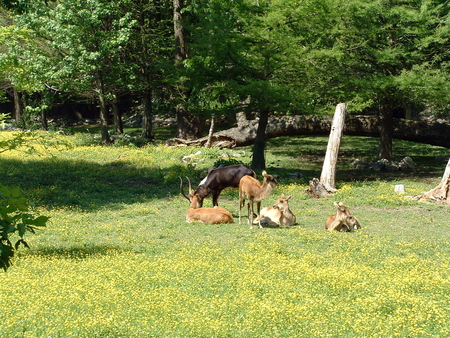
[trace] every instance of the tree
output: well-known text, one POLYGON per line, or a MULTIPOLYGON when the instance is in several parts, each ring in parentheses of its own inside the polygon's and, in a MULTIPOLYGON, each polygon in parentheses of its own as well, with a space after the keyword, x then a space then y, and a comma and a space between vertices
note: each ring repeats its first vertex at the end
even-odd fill
POLYGON ((238 111, 244 111, 249 114, 257 113, 259 119, 253 151, 252 169, 262 171, 265 167, 264 151, 265 147, 265 132, 269 115, 278 111, 289 112, 301 96, 295 83, 287 81, 292 75, 292 58, 299 57, 300 53, 292 45, 295 38, 290 28, 284 28, 284 24, 291 14, 290 9, 297 2, 291 1, 281 3, 268 1, 261 4, 243 0, 230 2, 216 1, 196 1, 189 6, 190 20, 185 26, 189 33, 190 43, 190 59, 185 63, 191 91, 189 103, 199 111, 205 114, 234 114, 238 111))
POLYGON ((176 79, 177 83, 175 87, 178 92, 176 105, 178 137, 186 139, 194 139, 200 137, 203 129, 203 121, 189 111, 185 101, 189 99, 190 93, 190 89, 187 85, 183 73, 184 64, 188 57, 186 36, 186 32, 183 21, 184 0, 173 0, 173 18, 174 30, 175 52, 175 66, 180 72, 180 76, 176 79))
POLYGON ((7 20, 4 26, 0 26, 0 79, 8 83, 11 88, 13 93, 15 118, 17 124, 22 124, 24 121, 24 109, 25 103, 23 99, 25 91, 30 93, 43 90, 44 86, 39 76, 30 76, 30 74, 37 74, 36 70, 33 63, 29 62, 29 56, 27 49, 33 47, 33 32, 25 28, 20 28, 12 24, 12 21, 7 20))
MULTIPOLYGON (((440 58, 438 54, 434 52, 427 54, 426 50, 418 47, 431 39, 435 40, 438 27, 446 24, 442 20, 442 14, 437 9, 442 8, 443 4, 438 2, 420 1, 415 0, 407 1, 360 1, 356 0, 348 3, 338 1, 334 16, 335 28, 328 31, 329 37, 333 42, 333 48, 340 52, 334 54, 332 68, 326 67, 335 74, 336 79, 341 79, 341 85, 333 87, 336 92, 340 89, 339 100, 349 102, 349 108, 353 110, 374 109, 378 111, 381 123, 380 144, 378 157, 391 160, 393 156, 392 144, 393 122, 393 114, 395 109, 413 105, 423 106, 423 100, 416 100, 412 92, 412 88, 406 85, 405 74, 410 74, 411 70, 423 68, 433 58, 440 58)), ((318 62, 318 66, 324 65, 318 62)))
POLYGON ((173 23, 172 0, 154 0, 150 1, 141 0, 128 3, 128 7, 122 9, 131 14, 136 23, 133 29, 126 49, 122 51, 124 62, 126 66, 122 71, 126 74, 124 87, 128 88, 139 96, 142 107, 143 123, 141 136, 146 139, 154 139, 152 120, 154 110, 154 102, 159 100, 166 95, 170 77, 173 72, 174 64, 173 60, 174 50, 172 22, 173 23))
POLYGON ((100 107, 102 142, 107 144, 111 142, 108 130, 108 102, 114 98, 122 78, 121 52, 128 41, 132 29, 136 23, 129 14, 121 11, 121 6, 130 1, 92 1, 69 0, 46 6, 45 2, 34 2, 29 4, 28 11, 17 18, 18 22, 36 32, 37 36, 45 45, 35 52, 43 58, 37 57, 33 60, 47 66, 47 80, 51 82, 51 86, 64 91, 97 97, 100 107))

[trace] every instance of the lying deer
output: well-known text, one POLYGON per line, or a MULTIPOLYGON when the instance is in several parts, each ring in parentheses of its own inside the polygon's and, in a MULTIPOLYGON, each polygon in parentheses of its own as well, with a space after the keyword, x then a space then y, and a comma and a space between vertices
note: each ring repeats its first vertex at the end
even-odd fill
POLYGON ((255 221, 256 224, 263 224, 273 226, 279 226, 281 225, 288 226, 292 225, 296 223, 296 217, 290 209, 288 201, 293 196, 285 196, 283 193, 280 198, 275 202, 273 206, 263 208, 260 212, 259 217, 255 221))
POLYGON ((180 188, 182 195, 190 201, 190 206, 187 212, 186 218, 186 222, 198 221, 206 223, 218 224, 221 223, 233 223, 234 219, 230 212, 224 208, 216 206, 212 208, 200 207, 199 204, 199 196, 193 192, 195 191, 191 187, 191 183, 188 177, 189 187, 189 197, 185 194, 183 186, 183 181, 180 176, 181 183, 180 184, 180 188))
POLYGON ((362 228, 361 227, 357 219, 350 213, 349 208, 345 206, 342 202, 334 202, 335 207, 336 206, 337 210, 336 214, 331 216, 326 220, 325 224, 325 228, 330 231, 334 230, 341 231, 350 231, 362 228))
MULTIPOLYGON (((252 228, 253 220, 253 208, 255 201, 257 205, 257 210, 258 216, 260 212, 261 201, 269 196, 274 187, 276 187, 278 184, 274 176, 270 175, 264 170, 262 174, 264 178, 262 185, 258 180, 251 176, 247 175, 243 176, 240 181, 239 186, 239 224, 242 224, 241 217, 241 210, 245 203, 245 199, 248 199, 248 223, 252 228)), ((258 221, 259 227, 262 228, 260 221, 258 221)))

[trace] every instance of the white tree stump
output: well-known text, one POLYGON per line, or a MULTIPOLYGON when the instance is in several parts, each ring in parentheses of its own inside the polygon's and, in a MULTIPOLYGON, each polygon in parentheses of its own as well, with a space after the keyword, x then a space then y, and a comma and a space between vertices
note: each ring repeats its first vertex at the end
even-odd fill
POLYGON ((336 192, 335 183, 336 164, 338 159, 338 155, 345 121, 345 116, 347 107, 347 103, 341 103, 336 106, 336 108, 331 128, 327 149, 320 178, 320 180, 314 179, 310 182, 310 187, 307 191, 308 194, 315 197, 324 197, 333 193, 336 192))

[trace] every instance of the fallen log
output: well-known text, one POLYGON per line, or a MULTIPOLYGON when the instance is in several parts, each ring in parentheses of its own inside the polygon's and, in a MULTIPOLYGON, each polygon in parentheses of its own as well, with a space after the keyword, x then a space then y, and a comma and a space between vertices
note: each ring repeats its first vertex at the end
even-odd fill
MULTIPOLYGON (((419 120, 394 119, 394 138, 440 146, 450 148, 450 138, 446 136, 450 134, 450 123, 441 121, 439 122, 431 122, 419 120)), ((315 116, 274 116, 270 117, 266 130, 266 139, 269 139, 282 136, 299 135, 329 135, 332 121, 331 117, 323 118, 315 116)), ((254 143, 258 123, 258 119, 254 120, 249 120, 247 124, 214 133, 211 146, 217 146, 223 148, 228 148, 251 145, 254 143)), ((380 126, 378 116, 354 115, 347 115, 343 135, 361 136, 379 136, 380 132, 380 126)), ((169 139, 166 144, 175 146, 186 145, 203 146, 207 141, 207 136, 196 140, 169 139)))

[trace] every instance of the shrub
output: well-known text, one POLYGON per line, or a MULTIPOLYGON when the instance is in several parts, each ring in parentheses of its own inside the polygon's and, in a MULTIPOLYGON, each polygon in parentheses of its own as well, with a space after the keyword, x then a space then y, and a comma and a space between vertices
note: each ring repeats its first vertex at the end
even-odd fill
POLYGON ((31 211, 30 205, 26 199, 21 196, 20 188, 11 188, 0 186, 0 267, 6 271, 11 264, 11 260, 14 255, 15 250, 17 250, 22 243, 25 247, 29 247, 24 238, 25 232, 35 233, 35 228, 45 226, 49 218, 45 216, 40 216, 36 217, 31 211), (14 245, 10 238, 15 234, 17 234, 19 238, 14 245))

